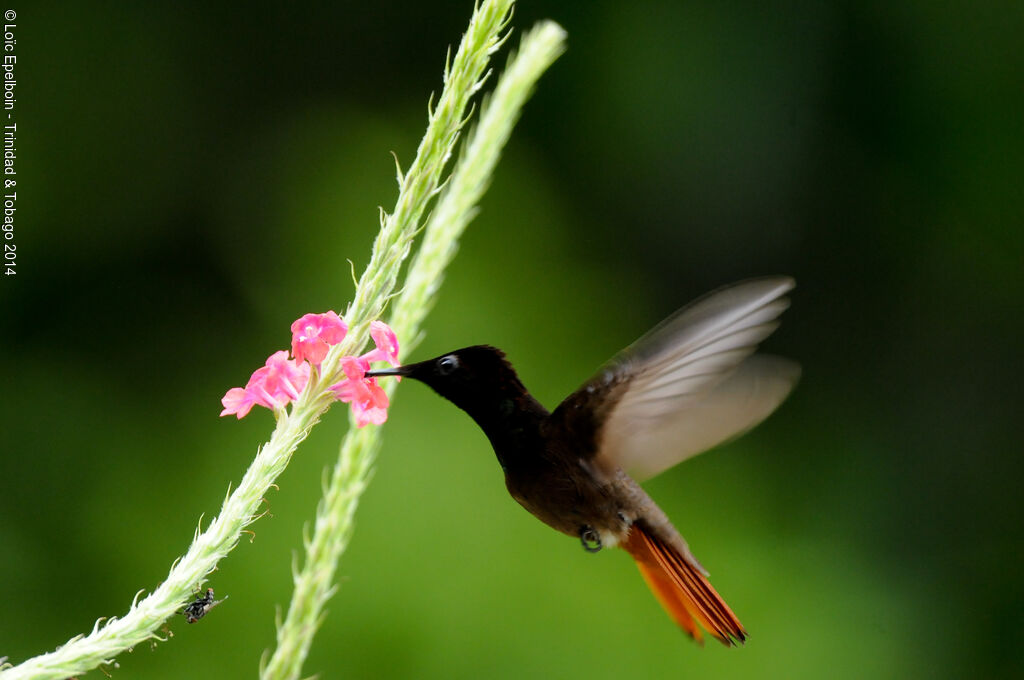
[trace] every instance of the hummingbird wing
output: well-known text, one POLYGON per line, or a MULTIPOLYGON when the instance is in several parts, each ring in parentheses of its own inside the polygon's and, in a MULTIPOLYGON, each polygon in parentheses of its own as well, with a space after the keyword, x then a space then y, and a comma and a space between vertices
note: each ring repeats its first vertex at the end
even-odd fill
POLYGON ((693 403, 657 421, 637 418, 621 413, 605 424, 605 443, 600 451, 640 482, 653 477, 683 460, 741 435, 761 422, 777 408, 796 384, 800 374, 800 366, 795 362, 771 355, 754 355, 745 360, 721 381, 693 403))
POLYGON ((681 309, 612 359, 596 376, 567 398, 551 416, 570 432, 591 437, 599 462, 615 464, 639 480, 647 479, 693 455, 745 432, 769 415, 789 393, 799 376, 799 365, 784 359, 765 356, 751 357, 758 344, 778 327, 778 317, 790 304, 784 296, 795 284, 788 276, 744 281, 711 293, 681 309))

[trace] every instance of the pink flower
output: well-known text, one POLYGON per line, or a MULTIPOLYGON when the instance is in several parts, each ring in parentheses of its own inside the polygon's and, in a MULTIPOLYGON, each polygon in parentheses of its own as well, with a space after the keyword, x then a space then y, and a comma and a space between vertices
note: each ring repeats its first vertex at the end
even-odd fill
MULTIPOLYGON (((313 367, 319 367, 331 347, 344 339, 348 330, 347 323, 332 310, 321 314, 307 314, 296 320, 290 327, 293 335, 291 349, 293 359, 289 359, 286 351, 279 351, 270 356, 264 366, 254 372, 244 388, 231 388, 222 399, 223 409, 221 416, 235 414, 239 419, 247 415, 254 405, 260 405, 273 410, 282 408, 298 397, 308 384, 313 367)), ((399 343, 393 330, 381 321, 373 321, 370 325, 370 333, 376 348, 359 357, 351 356, 340 358, 340 365, 345 375, 343 379, 329 388, 339 400, 350 404, 359 428, 369 423, 380 424, 386 421, 389 402, 386 392, 378 385, 375 378, 368 378, 364 375, 370 368, 370 362, 382 361, 398 367, 399 343)))
POLYGON ((340 362, 347 378, 330 387, 338 399, 351 405, 358 428, 370 423, 379 425, 386 421, 389 402, 387 395, 374 378, 365 378, 365 373, 369 368, 369 361, 362 357, 343 357, 340 362))
POLYGON ((236 413, 238 420, 247 415, 255 402, 253 396, 243 388, 236 387, 230 389, 222 399, 222 403, 225 408, 219 415, 223 416, 236 413))
POLYGON ((269 409, 281 408, 298 397, 308 382, 310 373, 310 364, 289 359, 286 350, 280 350, 269 357, 264 366, 254 372, 250 378, 245 388, 231 388, 222 399, 223 409, 220 416, 234 414, 240 419, 246 415, 254 405, 261 405, 269 409))
POLYGON ((348 327, 344 320, 332 311, 321 314, 306 314, 291 324, 291 330, 293 334, 292 345, 292 354, 297 361, 309 361, 312 365, 317 366, 322 362, 330 346, 339 343, 347 333, 348 327))
POLYGON ((283 405, 297 398, 305 388, 310 376, 310 365, 295 359, 289 359, 286 351, 282 350, 275 353, 269 357, 264 368, 257 371, 266 371, 262 384, 263 389, 276 401, 283 405))
POLYGON ((383 361, 395 366, 399 365, 398 356, 399 346, 397 338, 393 330, 382 321, 372 321, 370 327, 370 334, 377 348, 365 354, 360 357, 368 362, 377 361, 383 361))

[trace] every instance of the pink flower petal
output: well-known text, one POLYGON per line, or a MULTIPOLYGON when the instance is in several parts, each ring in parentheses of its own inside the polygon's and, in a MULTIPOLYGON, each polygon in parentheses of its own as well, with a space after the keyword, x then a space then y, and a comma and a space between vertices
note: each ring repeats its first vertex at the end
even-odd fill
POLYGON ((310 364, 292 359, 288 359, 287 351, 282 350, 275 353, 267 360, 265 368, 269 369, 263 381, 263 387, 278 400, 285 404, 297 398, 308 382, 310 373, 310 364))
POLYGON ((394 366, 398 366, 398 358, 399 346, 397 338, 393 330, 383 322, 379 321, 372 321, 370 333, 376 345, 376 350, 382 357, 380 360, 388 362, 394 366))
POLYGON ((386 421, 389 402, 387 395, 376 383, 376 379, 370 378, 365 381, 368 394, 367 399, 351 403, 358 428, 370 423, 379 425, 386 421))
POLYGON ((368 424, 380 425, 387 421, 387 410, 383 408, 364 408, 354 404, 353 409, 355 415, 357 427, 363 427, 368 424))
POLYGON ((255 404, 271 409, 282 408, 301 394, 308 382, 311 368, 308 363, 289 359, 287 351, 281 350, 270 356, 264 366, 253 372, 245 388, 231 388, 221 401, 225 408, 220 415, 236 414, 238 418, 244 417, 255 404))
POLYGON ((220 416, 235 414, 239 420, 246 415, 255 403, 247 391, 243 388, 236 387, 229 390, 221 400, 224 408, 220 416))
POLYGON ((358 427, 362 427, 368 424, 380 424, 386 421, 389 402, 386 392, 378 385, 375 378, 365 378, 364 375, 369 366, 368 362, 362 357, 343 357, 340 362, 347 378, 330 387, 339 400, 350 404, 358 427))
POLYGON ((369 362, 363 357, 352 357, 342 357, 340 361, 342 368, 346 375, 351 380, 361 380, 364 376, 366 371, 370 370, 369 362))
POLYGON ((254 403, 265 407, 269 409, 273 409, 279 405, 281 405, 271 392, 266 389, 266 382, 271 371, 270 367, 266 365, 254 371, 246 385, 245 390, 249 397, 254 403))
POLYGON ((370 402, 373 407, 386 409, 389 405, 389 399, 387 394, 379 385, 376 378, 370 378, 365 380, 371 394, 371 398, 370 402))
POLYGON ((292 355, 299 361, 306 360, 316 367, 322 362, 330 346, 342 341, 347 333, 348 327, 344 320, 332 311, 321 314, 307 314, 293 322, 291 329, 293 335, 292 344, 292 355))

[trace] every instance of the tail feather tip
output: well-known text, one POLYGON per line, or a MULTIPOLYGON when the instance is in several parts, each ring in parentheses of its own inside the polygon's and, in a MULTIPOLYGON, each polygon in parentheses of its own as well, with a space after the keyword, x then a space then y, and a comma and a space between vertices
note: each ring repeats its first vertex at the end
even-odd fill
POLYGON ((698 644, 702 644, 701 626, 726 646, 733 646, 745 643, 748 635, 739 620, 710 584, 699 566, 693 564, 677 550, 649 532, 641 524, 635 524, 623 546, 634 558, 642 575, 655 596, 672 619, 698 644))

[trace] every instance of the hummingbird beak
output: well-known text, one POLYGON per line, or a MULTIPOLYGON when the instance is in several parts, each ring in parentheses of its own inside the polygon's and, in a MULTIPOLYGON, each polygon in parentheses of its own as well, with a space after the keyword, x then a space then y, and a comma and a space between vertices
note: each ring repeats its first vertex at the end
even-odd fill
POLYGON ((365 377, 407 376, 410 375, 416 364, 407 365, 391 368, 370 370, 366 372, 365 377))

